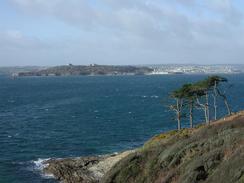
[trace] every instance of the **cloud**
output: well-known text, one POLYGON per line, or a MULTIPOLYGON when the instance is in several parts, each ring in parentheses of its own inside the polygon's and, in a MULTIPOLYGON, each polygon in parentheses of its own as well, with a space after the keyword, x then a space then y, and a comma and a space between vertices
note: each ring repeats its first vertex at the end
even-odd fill
POLYGON ((86 63, 91 61, 110 64, 117 63, 132 62, 136 64, 141 63, 168 63, 172 62, 177 63, 187 62, 198 63, 204 60, 208 63, 219 62, 242 62, 243 57, 240 53, 243 48, 243 16, 231 0, 208 0, 204 1, 194 0, 167 0, 163 1, 159 0, 102 0, 104 1, 93 0, 9 0, 14 7, 20 12, 31 17, 51 17, 77 29, 80 33, 76 40, 65 40, 61 37, 59 41, 52 41, 24 38, 17 32, 13 32, 7 35, 13 39, 8 41, 13 45, 24 44, 31 49, 32 45, 36 50, 46 48, 47 58, 50 54, 53 60, 60 60, 64 61, 61 56, 75 60, 78 63, 86 63), (60 57, 52 52, 59 52, 60 57))
POLYGON ((194 24, 194 19, 197 19, 201 23, 205 24, 206 21, 211 21, 218 17, 220 22, 227 23, 225 19, 230 19, 232 21, 241 20, 243 15, 235 9, 231 0, 206 0, 205 3, 200 3, 196 0, 175 0, 167 1, 154 0, 150 1, 146 0, 107 0, 101 1, 93 0, 51 0, 53 1, 45 0, 10 0, 14 6, 22 10, 22 11, 43 16, 52 16, 71 25, 84 28, 89 28, 95 30, 102 28, 118 31, 118 30, 136 34, 141 32, 141 29, 151 30, 153 34, 155 30, 165 33, 164 30, 171 32, 171 28, 180 25, 181 29, 188 28, 183 26, 188 18, 189 23, 194 24), (198 13, 196 14, 192 7, 194 7, 198 13), (205 14, 209 15, 206 20, 205 14))
POLYGON ((0 66, 33 65, 51 65, 54 57, 59 55, 55 55, 55 44, 53 44, 46 42, 40 40, 34 37, 30 37, 25 35, 21 32, 17 30, 9 30, 5 31, 0 31, 0 66))

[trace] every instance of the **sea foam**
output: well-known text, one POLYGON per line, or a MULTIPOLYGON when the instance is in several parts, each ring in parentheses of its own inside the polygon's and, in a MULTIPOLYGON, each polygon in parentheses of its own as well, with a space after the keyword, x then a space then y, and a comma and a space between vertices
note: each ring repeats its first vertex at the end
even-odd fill
POLYGON ((44 173, 43 170, 50 164, 46 163, 49 159, 50 161, 50 158, 43 159, 39 158, 37 158, 39 159, 31 162, 34 164, 34 170, 40 172, 41 176, 44 178, 53 178, 55 177, 51 174, 44 173))

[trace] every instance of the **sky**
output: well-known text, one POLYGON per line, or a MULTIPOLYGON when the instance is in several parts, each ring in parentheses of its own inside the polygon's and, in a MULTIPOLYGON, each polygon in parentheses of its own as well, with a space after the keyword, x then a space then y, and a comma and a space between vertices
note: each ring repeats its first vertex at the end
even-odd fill
POLYGON ((77 65, 85 65, 94 63, 99 64, 129 65, 148 64, 244 64, 244 0, 0 0, 0 66, 47 66, 62 65, 70 63, 77 65))

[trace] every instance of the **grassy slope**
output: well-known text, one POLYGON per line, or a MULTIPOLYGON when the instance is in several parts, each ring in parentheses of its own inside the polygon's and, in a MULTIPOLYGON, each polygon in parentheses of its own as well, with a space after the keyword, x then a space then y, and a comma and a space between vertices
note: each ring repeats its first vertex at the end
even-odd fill
POLYGON ((185 129, 178 132, 174 131, 156 136, 150 140, 141 148, 134 153, 125 158, 115 165, 104 177, 102 181, 104 183, 196 183, 200 182, 207 183, 244 183, 244 111, 216 122, 209 126, 202 126, 192 129, 185 129))

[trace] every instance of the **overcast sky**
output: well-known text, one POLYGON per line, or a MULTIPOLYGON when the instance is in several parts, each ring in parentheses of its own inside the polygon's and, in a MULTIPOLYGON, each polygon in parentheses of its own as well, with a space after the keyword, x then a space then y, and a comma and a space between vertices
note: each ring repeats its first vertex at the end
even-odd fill
POLYGON ((154 64, 177 63, 211 64, 230 63, 244 63, 244 0, 0 0, 0 66, 51 65, 58 65, 71 63, 76 64, 88 64, 92 63, 103 64, 154 64))

